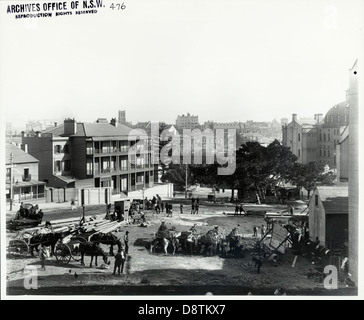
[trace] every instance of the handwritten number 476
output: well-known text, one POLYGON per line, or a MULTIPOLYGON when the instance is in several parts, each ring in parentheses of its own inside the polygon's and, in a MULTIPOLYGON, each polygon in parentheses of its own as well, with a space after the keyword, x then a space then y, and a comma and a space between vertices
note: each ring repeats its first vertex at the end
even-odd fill
POLYGON ((113 11, 114 9, 118 10, 122 10, 126 9, 126 5, 125 7, 124 3, 120 4, 119 3, 114 5, 114 3, 112 3, 110 7, 113 11))

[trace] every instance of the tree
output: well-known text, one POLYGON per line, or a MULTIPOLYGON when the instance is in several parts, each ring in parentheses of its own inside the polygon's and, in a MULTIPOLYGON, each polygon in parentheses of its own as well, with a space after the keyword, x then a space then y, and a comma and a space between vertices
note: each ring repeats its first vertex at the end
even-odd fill
POLYGON ((288 179, 297 158, 288 148, 283 146, 275 139, 267 148, 255 141, 250 141, 240 146, 236 153, 236 168, 233 174, 226 176, 217 176, 217 169, 219 166, 216 162, 212 165, 205 165, 201 167, 195 166, 192 167, 194 178, 199 182, 220 186, 225 185, 232 190, 231 200, 234 199, 235 190, 237 190, 242 198, 248 190, 253 190, 259 193, 262 199, 265 195, 265 189, 272 185, 276 185, 279 181, 288 179))
POLYGON ((324 166, 320 165, 315 162, 311 162, 307 164, 296 163, 292 171, 290 179, 292 183, 301 188, 305 188, 307 191, 307 199, 309 199, 311 191, 318 185, 333 185, 336 178, 337 177, 330 172, 328 173, 324 173, 324 166))

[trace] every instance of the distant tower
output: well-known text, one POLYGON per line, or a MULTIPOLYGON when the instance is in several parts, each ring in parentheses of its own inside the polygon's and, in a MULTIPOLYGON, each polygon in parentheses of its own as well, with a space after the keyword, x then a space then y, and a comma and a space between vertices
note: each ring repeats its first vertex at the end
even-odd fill
POLYGON ((126 115, 125 110, 119 110, 118 113, 118 123, 123 124, 125 125, 126 123, 126 115))

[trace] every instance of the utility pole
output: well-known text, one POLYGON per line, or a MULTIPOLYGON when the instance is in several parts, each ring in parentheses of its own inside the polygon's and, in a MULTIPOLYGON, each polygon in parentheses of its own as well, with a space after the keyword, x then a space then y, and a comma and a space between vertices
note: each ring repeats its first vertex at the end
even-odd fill
POLYGON ((13 153, 10 153, 10 211, 12 211, 13 203, 13 165, 14 157, 13 153))
POLYGON ((187 194, 188 184, 187 180, 188 174, 188 167, 186 162, 185 173, 185 196, 186 200, 188 198, 187 194))

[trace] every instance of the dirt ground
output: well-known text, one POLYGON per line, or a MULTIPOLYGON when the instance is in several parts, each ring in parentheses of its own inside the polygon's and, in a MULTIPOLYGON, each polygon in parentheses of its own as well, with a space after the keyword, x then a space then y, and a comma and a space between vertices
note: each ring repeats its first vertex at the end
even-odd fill
MULTIPOLYGON (((16 257, 8 255, 6 263, 7 287, 8 295, 126 295, 179 295, 183 296, 196 295, 204 295, 209 292, 215 295, 273 295, 275 289, 282 287, 288 295, 309 295, 356 294, 344 287, 340 288, 345 291, 325 290, 321 279, 308 277, 308 273, 315 271, 315 266, 302 256, 298 256, 294 268, 292 264, 295 257, 290 249, 286 249, 286 254, 280 255, 277 262, 264 261, 259 275, 252 261, 252 257, 248 254, 243 257, 236 257, 229 254, 225 259, 218 256, 193 255, 189 256, 179 250, 173 257, 170 247, 167 255, 160 252, 150 254, 149 245, 162 220, 169 226, 175 226, 178 231, 186 231, 196 223, 198 233, 205 233, 216 225, 228 233, 238 225, 240 233, 252 238, 253 226, 260 226, 265 223, 263 216, 232 216, 223 208, 201 205, 200 215, 191 215, 187 206, 184 214, 173 213, 173 217, 166 217, 164 212, 158 215, 147 212, 146 216, 149 227, 141 227, 137 224, 122 226, 115 234, 122 238, 128 229, 130 246, 128 258, 121 276, 112 276, 114 257, 109 257, 110 264, 109 269, 102 265, 102 258, 98 257, 98 266, 89 267, 90 257, 85 257, 85 266, 72 260, 66 265, 60 265, 53 256, 48 260, 45 272, 40 269, 40 261, 38 257, 16 257), (36 268, 37 276, 36 289, 29 290, 24 288, 24 284, 27 279, 27 266, 32 266, 36 268)), ((7 240, 14 238, 15 233, 7 233, 7 240)), ((107 246, 102 245, 104 250, 108 250, 107 246)))

